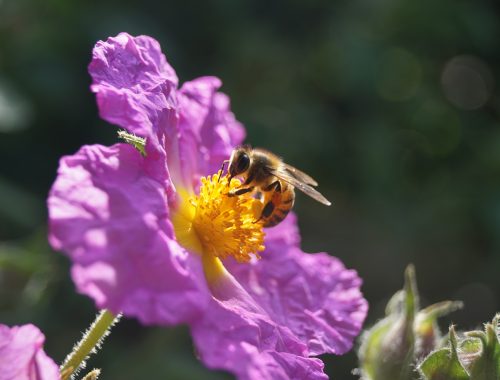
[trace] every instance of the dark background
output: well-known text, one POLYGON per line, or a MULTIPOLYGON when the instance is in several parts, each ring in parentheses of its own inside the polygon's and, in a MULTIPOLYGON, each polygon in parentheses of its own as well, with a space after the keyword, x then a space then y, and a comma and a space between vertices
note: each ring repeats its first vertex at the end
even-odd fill
MULTIPOLYGON (((473 328, 490 319, 499 308, 500 282, 500 137, 498 80, 500 53, 500 17, 497 2, 461 0, 235 1, 126 1, 4 0, 0 2, 0 321, 7 324, 37 323, 47 336, 46 350, 60 362, 95 314, 92 301, 75 293, 69 277, 69 263, 62 255, 52 252, 46 241, 46 195, 56 175, 58 157, 73 153, 83 144, 98 143, 110 145, 116 141, 115 129, 99 119, 87 69, 94 43, 123 31, 156 37, 182 82, 204 74, 220 76, 238 119, 246 125, 249 143, 270 149, 319 180, 321 191, 335 203, 329 209, 300 194, 296 207, 302 232, 304 251, 330 251, 364 277, 363 291, 370 303, 369 325, 381 317, 388 297, 401 287, 403 271, 408 262, 415 263, 424 305, 446 299, 462 299, 466 308, 443 320, 443 327, 453 321, 461 328, 473 328)), ((186 328, 168 329, 142 327, 132 320, 123 320, 89 366, 104 368, 102 379, 219 379, 221 374, 208 371, 197 361, 186 328)), ((354 352, 342 357, 325 356, 327 372, 335 379, 351 379, 350 370, 356 366, 354 352)))

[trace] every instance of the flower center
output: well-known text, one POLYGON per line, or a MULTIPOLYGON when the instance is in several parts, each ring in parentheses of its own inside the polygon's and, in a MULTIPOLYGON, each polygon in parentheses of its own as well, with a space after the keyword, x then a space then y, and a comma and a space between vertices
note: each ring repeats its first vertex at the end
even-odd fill
POLYGON ((241 263, 248 262, 253 255, 259 259, 258 252, 264 250, 263 240, 264 236, 262 222, 256 222, 262 209, 262 203, 248 194, 228 197, 228 191, 242 185, 237 179, 233 179, 229 186, 227 176, 221 177, 220 170, 218 174, 201 178, 201 188, 198 196, 193 195, 184 190, 179 190, 180 200, 178 208, 172 218, 177 239, 184 247, 199 254, 224 259, 231 256, 241 263))

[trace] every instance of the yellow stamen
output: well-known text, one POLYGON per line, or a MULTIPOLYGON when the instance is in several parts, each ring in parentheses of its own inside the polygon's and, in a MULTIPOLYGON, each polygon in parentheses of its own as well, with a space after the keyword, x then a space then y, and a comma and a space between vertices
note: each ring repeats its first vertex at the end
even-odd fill
POLYGON ((232 256, 239 262, 248 262, 253 255, 259 259, 258 252, 264 250, 263 240, 264 236, 262 222, 256 222, 262 209, 262 203, 248 194, 228 197, 229 190, 239 187, 241 183, 237 179, 233 179, 229 186, 227 176, 222 177, 220 172, 212 176, 201 178, 200 194, 196 196, 183 190, 179 190, 180 201, 179 206, 172 218, 177 239, 184 247, 199 254, 222 259, 232 256))

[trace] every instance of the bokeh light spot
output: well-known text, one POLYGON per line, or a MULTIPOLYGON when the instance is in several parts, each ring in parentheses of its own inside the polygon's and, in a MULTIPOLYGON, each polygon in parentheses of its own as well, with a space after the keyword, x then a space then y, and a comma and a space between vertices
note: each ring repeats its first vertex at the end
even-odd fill
POLYGON ((11 85, 0 78, 0 131, 5 133, 19 131, 27 128, 32 119, 32 107, 24 97, 11 85))
POLYGON ((473 110, 482 107, 490 98, 494 84, 493 77, 489 68, 482 60, 472 56, 457 56, 448 61, 443 70, 441 80, 441 84, 446 97, 453 105, 459 108, 467 110, 473 110))

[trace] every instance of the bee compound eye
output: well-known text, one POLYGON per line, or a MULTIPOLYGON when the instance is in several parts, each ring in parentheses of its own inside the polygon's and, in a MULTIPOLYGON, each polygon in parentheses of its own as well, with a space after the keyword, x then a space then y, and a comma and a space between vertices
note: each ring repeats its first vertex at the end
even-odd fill
POLYGON ((240 173, 241 173, 247 170, 250 164, 250 160, 249 156, 245 153, 243 153, 238 159, 236 164, 237 172, 240 173))

